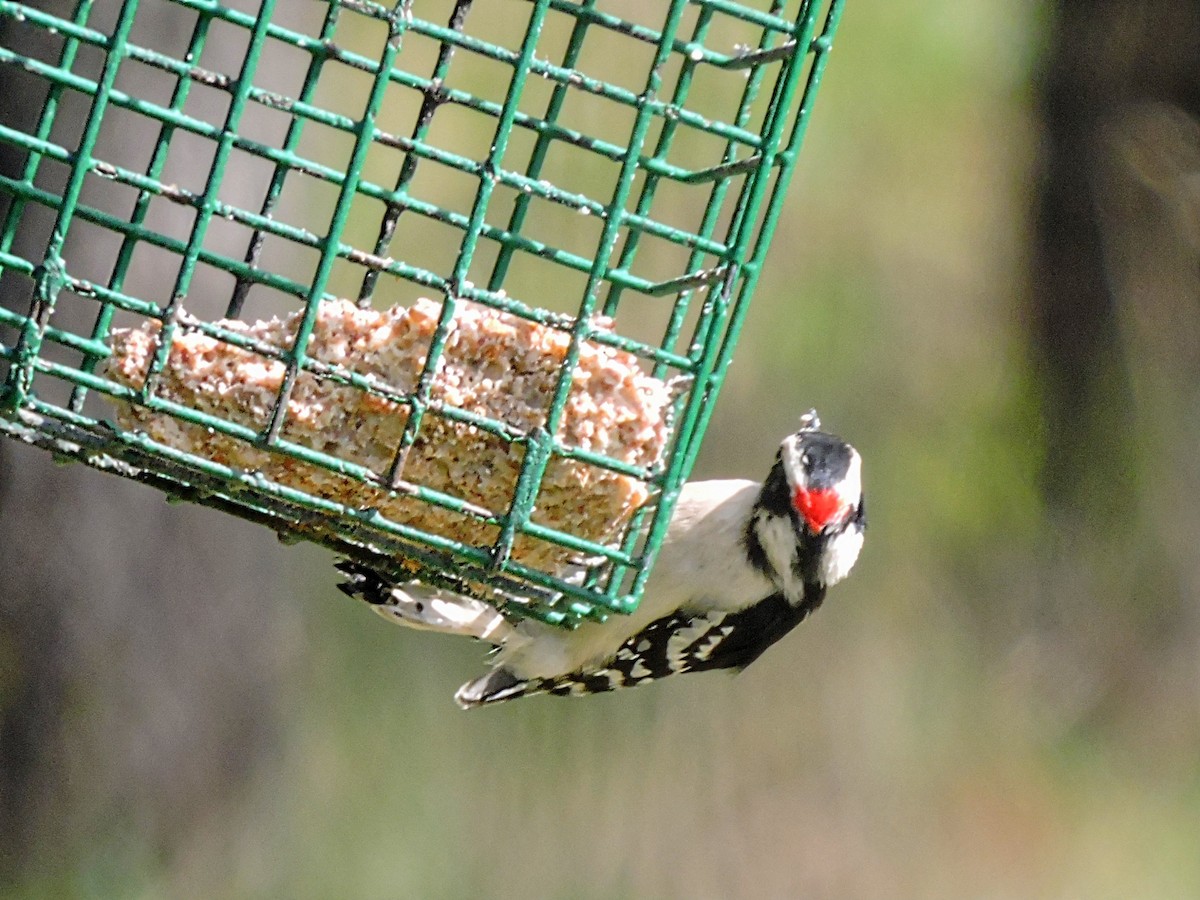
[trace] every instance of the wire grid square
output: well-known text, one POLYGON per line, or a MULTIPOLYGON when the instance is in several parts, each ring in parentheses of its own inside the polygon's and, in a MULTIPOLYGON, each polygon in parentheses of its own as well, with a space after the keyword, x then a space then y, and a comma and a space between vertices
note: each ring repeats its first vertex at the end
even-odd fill
MULTIPOLYGON (((6 372, 0 424, 11 434, 324 543, 382 566, 517 603, 516 612, 567 623, 634 608, 664 532, 675 494, 690 468, 761 265, 838 17, 841 0, 673 0, 663 5, 624 0, 429 0, 389 5, 363 0, 308 4, 247 0, 235 8, 205 0, 77 1, 68 18, 14 0, 0 0, 0 64, 45 94, 36 123, 0 122, 0 143, 21 160, 0 179, 0 372, 6 372), (590 342, 630 351, 648 373, 677 385, 671 437, 658 464, 641 469, 451 407, 431 406, 427 381, 405 393, 371 381, 352 368, 334 372, 305 352, 319 303, 341 296, 375 307, 411 304, 426 295, 445 303, 446 318, 468 300, 558 329, 570 339, 566 366, 546 409, 546 432, 561 418, 575 358, 590 342), (113 327, 161 322, 162 344, 181 327, 286 366, 273 414, 247 428, 157 396, 168 354, 158 352, 142 391, 132 391, 101 374, 113 327), (380 489, 393 488, 487 528, 488 541, 467 544, 289 487, 114 427, 95 412, 98 398, 123 399, 380 489), (405 422, 389 471, 364 470, 331 451, 289 441, 288 398, 300 375, 332 380, 399 405, 405 422), (444 418, 502 437, 519 463, 514 496, 507 508, 480 509, 470 499, 403 479, 407 449, 444 418), (547 526, 538 513, 544 472, 557 458, 637 477, 653 499, 615 541, 600 543, 547 526), (538 571, 512 558, 515 541, 545 542, 589 558, 579 572, 538 571), (301 313, 298 334, 285 346, 265 345, 217 321, 301 313), (612 333, 591 326, 599 314, 616 322, 612 333)), ((444 322, 430 344, 425 374, 432 376, 445 336, 444 322)))

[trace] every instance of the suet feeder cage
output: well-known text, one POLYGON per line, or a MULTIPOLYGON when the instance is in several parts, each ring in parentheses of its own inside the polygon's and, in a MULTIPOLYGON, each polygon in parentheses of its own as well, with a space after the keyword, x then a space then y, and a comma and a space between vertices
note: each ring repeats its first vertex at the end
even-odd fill
POLYGON ((0 430, 26 443, 271 526, 285 539, 311 539, 397 575, 466 591, 522 614, 565 625, 635 608, 680 488, 696 455, 774 231, 841 9, 840 0, 431 0, 306 2, 187 0, 0 2, 0 76, 9 96, 0 109, 0 430), (654 451, 645 459, 608 450, 621 435, 584 440, 568 428, 607 371, 614 384, 658 385, 654 451), (569 471, 586 507, 588 485, 619 483, 629 509, 609 533, 574 531, 568 517, 545 515, 548 472, 569 471), (549 360, 542 407, 520 421, 460 400, 439 380, 453 366, 475 391, 506 387, 549 360), (356 352, 398 320, 420 339, 407 380, 358 366, 356 352), (485 380, 478 347, 459 340, 467 322, 539 345, 541 356, 507 345, 485 380), (197 375, 189 351, 239 371, 205 402, 171 387, 197 375), (364 409, 389 426, 371 434, 377 458, 344 451, 362 434, 364 409), (257 413, 238 406, 247 367, 260 375, 257 413), (315 410, 333 416, 342 432, 305 431, 300 420, 315 410), (499 500, 477 486, 501 469, 507 493, 499 500), (332 310, 359 325, 349 338, 327 322, 332 310), (456 453, 460 467, 439 481, 426 475, 456 453), (143 354, 130 377, 127 343, 139 335, 143 354))

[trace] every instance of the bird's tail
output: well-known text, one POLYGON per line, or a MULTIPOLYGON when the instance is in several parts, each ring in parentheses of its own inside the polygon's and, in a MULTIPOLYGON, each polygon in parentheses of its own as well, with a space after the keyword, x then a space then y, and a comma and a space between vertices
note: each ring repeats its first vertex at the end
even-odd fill
POLYGON ((414 581, 397 585, 370 568, 351 560, 336 562, 336 568, 347 576, 347 580, 337 586, 344 594, 366 601, 380 616, 413 628, 472 637, 500 647, 514 636, 514 629, 501 613, 487 603, 414 581))

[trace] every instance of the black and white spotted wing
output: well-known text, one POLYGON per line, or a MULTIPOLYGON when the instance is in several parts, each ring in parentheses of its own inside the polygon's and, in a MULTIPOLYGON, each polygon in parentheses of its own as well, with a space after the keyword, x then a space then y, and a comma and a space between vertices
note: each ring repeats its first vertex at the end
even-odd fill
POLYGON ((672 675, 717 669, 743 669, 794 628, 823 601, 824 588, 810 584, 803 603, 797 606, 789 605, 782 591, 742 611, 730 613, 715 610, 702 613, 677 613, 657 620, 623 643, 607 666, 593 671, 573 673, 528 686, 534 690, 563 695, 590 694, 639 685, 672 675))

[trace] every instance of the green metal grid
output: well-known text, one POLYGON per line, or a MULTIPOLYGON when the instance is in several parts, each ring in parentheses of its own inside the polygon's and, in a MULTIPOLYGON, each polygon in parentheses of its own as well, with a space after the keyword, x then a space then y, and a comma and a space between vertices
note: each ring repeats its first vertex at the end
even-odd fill
POLYGON ((382 566, 456 587, 488 585, 488 598, 544 620, 566 624, 635 608, 679 489, 691 468, 773 234, 842 6, 841 0, 673 0, 666 2, 579 0, 406 0, 390 8, 365 0, 289 5, 266 0, 229 5, 206 0, 77 1, 69 18, 31 4, 0 0, 0 60, 44 96, 34 128, 0 121, 0 141, 25 154, 20 172, 0 172, 0 334, 0 428, 11 436, 154 485, 174 497, 216 506, 382 566), (435 412, 524 446, 522 469, 508 510, 478 510, 458 498, 404 481, 404 460, 431 405, 430 384, 457 302, 466 299, 566 331, 571 341, 544 428, 529 432, 442 405, 435 412), (444 303, 423 374, 411 395, 391 396, 411 412, 390 471, 374 472, 281 438, 289 393, 302 370, 378 395, 378 385, 318 363, 305 354, 321 300, 350 295, 363 304, 407 302, 429 292, 444 303), (128 400, 373 485, 397 490, 498 527, 494 546, 470 546, 203 459, 114 426, 104 397, 128 400), (189 326, 287 365, 269 424, 261 433, 171 402, 154 393, 183 304, 206 320, 304 309, 293 347, 266 347, 210 323, 189 326), (633 352, 653 375, 681 384, 663 463, 646 471, 555 442, 580 347, 588 340, 633 352), (604 546, 529 521, 545 465, 555 455, 637 476, 656 499, 637 515, 619 546, 604 546), (164 336, 144 389, 134 392, 97 373, 114 322, 161 321, 164 336), (516 534, 531 535, 599 560, 582 578, 531 569, 509 556, 516 534), (593 329, 597 313, 615 319, 614 333, 593 329), (280 127, 260 138, 264 119, 280 127))

